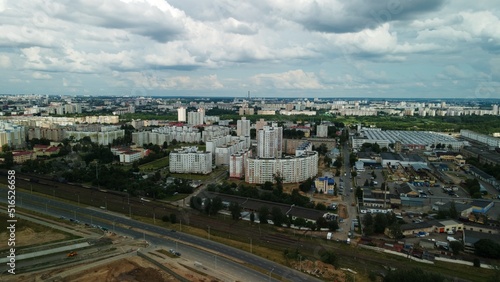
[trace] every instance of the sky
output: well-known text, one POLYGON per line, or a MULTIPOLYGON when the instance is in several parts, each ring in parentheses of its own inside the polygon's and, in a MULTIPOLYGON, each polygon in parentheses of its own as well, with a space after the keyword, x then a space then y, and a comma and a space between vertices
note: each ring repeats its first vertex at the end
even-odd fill
POLYGON ((220 0, 0 0, 0 93, 7 94, 170 96, 213 96, 246 97, 249 90, 252 97, 334 98, 339 97, 396 98, 500 98, 500 6, 497 0, 263 0, 242 1, 220 0))

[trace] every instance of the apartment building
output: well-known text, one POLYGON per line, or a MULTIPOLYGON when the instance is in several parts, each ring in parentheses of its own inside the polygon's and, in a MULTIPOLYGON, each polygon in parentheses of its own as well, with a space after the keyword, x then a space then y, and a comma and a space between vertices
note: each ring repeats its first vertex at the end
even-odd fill
POLYGON ((245 163, 246 159, 252 156, 252 152, 251 150, 247 150, 245 151, 241 151, 231 155, 230 157, 229 164, 229 177, 232 178, 243 179, 245 174, 245 163))
POLYGON ((88 127, 89 131, 82 128, 82 131, 65 131, 65 138, 74 138, 74 140, 79 140, 85 137, 90 137, 91 141, 100 145, 108 145, 113 143, 113 141, 119 138, 123 138, 125 135, 125 131, 121 129, 117 126, 102 126, 98 129, 93 128, 90 126, 88 127))
POLYGON ((169 160, 169 167, 171 173, 185 173, 204 174, 208 174, 212 172, 212 153, 199 151, 197 147, 184 147, 174 152, 170 153, 169 160))
POLYGON ((274 182, 274 176, 277 174, 281 175, 284 183, 296 183, 304 181, 310 177, 315 177, 318 172, 318 156, 317 152, 308 152, 298 157, 288 157, 272 159, 252 158, 246 158, 245 163, 245 181, 248 183, 262 184, 267 181, 274 182))
POLYGON ((264 126, 263 128, 257 131, 257 144, 258 142, 257 151, 257 157, 262 158, 281 158, 282 154, 283 134, 283 127, 276 127, 264 126))
POLYGON ((8 122, 0 121, 0 150, 3 145, 7 145, 11 147, 18 148, 24 146, 26 133, 25 132, 25 126, 18 125, 8 122))
POLYGON ((247 120, 246 117, 242 117, 241 119, 237 121, 237 136, 250 136, 250 128, 251 130, 250 120, 247 120))

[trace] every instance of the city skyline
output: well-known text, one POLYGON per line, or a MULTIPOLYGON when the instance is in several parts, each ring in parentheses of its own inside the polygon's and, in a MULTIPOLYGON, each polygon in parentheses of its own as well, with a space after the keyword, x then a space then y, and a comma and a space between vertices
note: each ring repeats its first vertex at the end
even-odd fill
POLYGON ((247 3, 224 0, 211 1, 149 0, 75 1, 60 3, 53 1, 18 1, 0 0, 0 70, 3 93, 18 94, 80 95, 104 95, 210 97, 246 97, 249 90, 252 97, 325 98, 451 98, 490 99, 499 98, 500 88, 500 34, 496 28, 500 23, 500 10, 493 1, 472 2, 463 0, 455 1, 408 0, 368 1, 358 0, 345 3, 339 0, 306 2, 302 1, 254 1, 247 3))

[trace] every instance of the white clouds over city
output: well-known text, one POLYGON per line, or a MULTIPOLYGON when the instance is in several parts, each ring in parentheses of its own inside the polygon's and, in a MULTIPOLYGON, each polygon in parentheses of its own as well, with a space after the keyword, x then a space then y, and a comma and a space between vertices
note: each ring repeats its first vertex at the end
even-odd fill
POLYGON ((103 1, 1 0, 0 5, 0 78, 5 93, 73 94, 158 95, 229 95, 244 96, 249 91, 266 97, 279 96, 293 97, 296 90, 319 97, 472 97, 479 85, 491 85, 497 92, 500 78, 497 58, 500 52, 500 10, 494 0, 476 1, 413 0, 353 1, 329 0, 306 1, 298 0, 257 0, 244 2, 227 0, 111 0, 103 1))

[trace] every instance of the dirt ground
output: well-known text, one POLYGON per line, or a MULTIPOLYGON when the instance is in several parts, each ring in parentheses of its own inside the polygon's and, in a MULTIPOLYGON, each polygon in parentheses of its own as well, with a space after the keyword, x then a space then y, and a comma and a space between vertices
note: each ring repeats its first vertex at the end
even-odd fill
MULTIPOLYGON (((54 241, 62 240, 66 238, 66 235, 58 232, 54 232, 49 230, 40 232, 36 232, 30 228, 26 228, 16 232, 16 247, 35 245, 41 244, 54 241)), ((9 246, 7 244, 8 236, 7 232, 2 232, 0 235, 0 249, 5 249, 9 246)))
POLYGON ((348 218, 348 216, 347 207, 345 205, 341 204, 339 204, 338 207, 338 213, 339 217, 344 219, 348 218))
POLYGON ((64 278, 62 281, 83 282, 91 281, 124 282, 147 281, 176 281, 176 279, 170 275, 164 272, 159 270, 154 266, 148 262, 138 257, 130 257, 130 258, 119 260, 111 263, 86 270, 64 278))
POLYGON ((328 281, 346 281, 346 276, 343 270, 336 269, 330 264, 326 264, 320 261, 314 261, 307 260, 300 262, 294 262, 292 265, 293 268, 303 272, 311 274, 323 280, 328 281))

